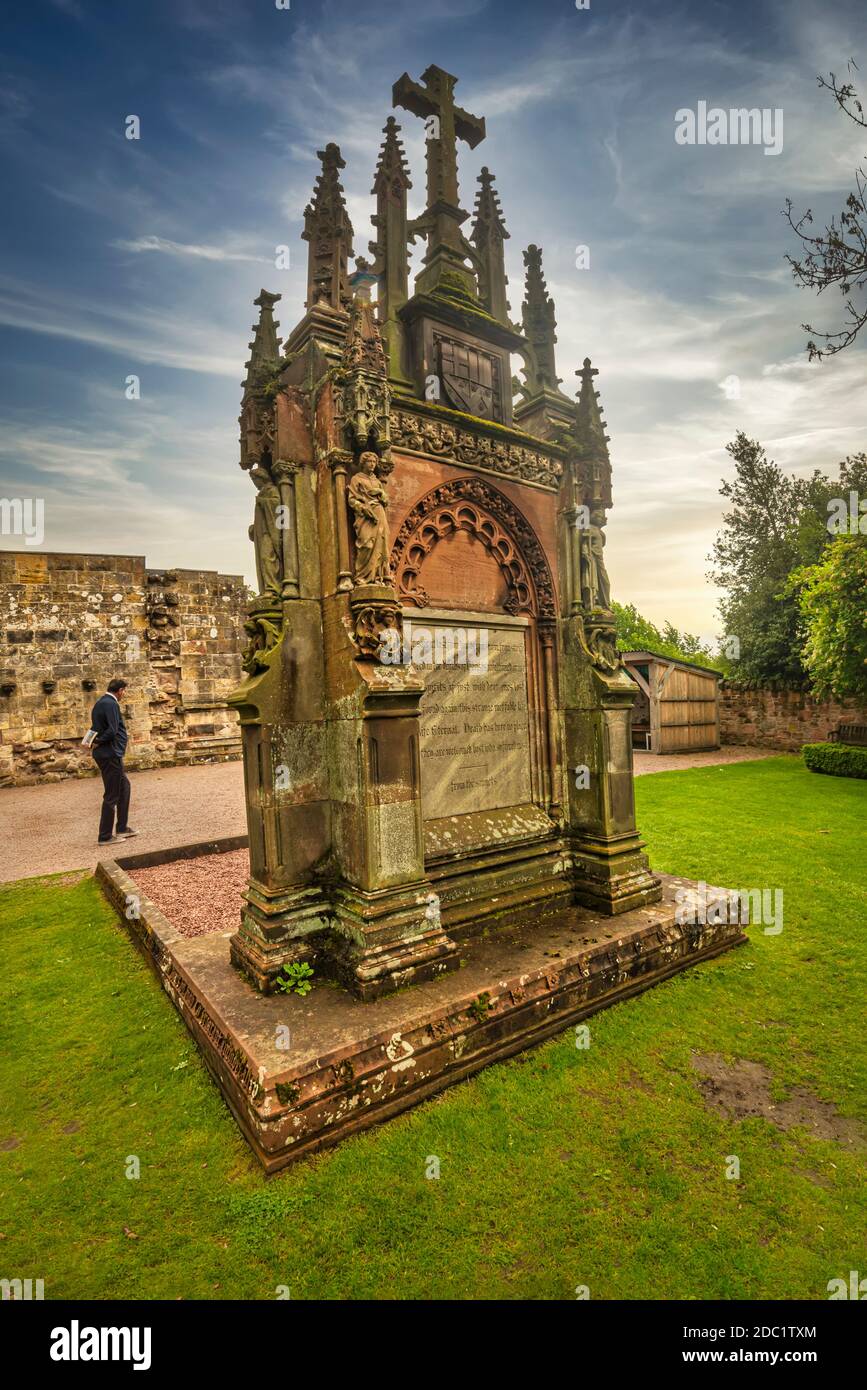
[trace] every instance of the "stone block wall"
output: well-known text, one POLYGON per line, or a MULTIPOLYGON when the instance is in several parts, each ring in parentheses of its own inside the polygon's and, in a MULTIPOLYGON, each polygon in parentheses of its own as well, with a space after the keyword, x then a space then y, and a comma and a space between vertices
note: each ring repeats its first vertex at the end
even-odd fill
POLYGON ((242 578, 205 571, 148 569, 143 557, 0 551, 0 785, 20 785, 94 774, 93 758, 79 743, 89 726, 91 706, 113 676, 125 677, 130 683, 122 704, 130 736, 127 766, 143 768, 240 757, 238 717, 226 704, 226 696, 239 682, 247 588, 242 578))
POLYGON ((856 701, 821 701, 804 692, 758 688, 744 689, 722 682, 720 686, 720 731, 722 744, 740 744, 773 748, 783 751, 798 751, 804 743, 825 741, 840 721, 861 722, 867 720, 867 709, 856 701))

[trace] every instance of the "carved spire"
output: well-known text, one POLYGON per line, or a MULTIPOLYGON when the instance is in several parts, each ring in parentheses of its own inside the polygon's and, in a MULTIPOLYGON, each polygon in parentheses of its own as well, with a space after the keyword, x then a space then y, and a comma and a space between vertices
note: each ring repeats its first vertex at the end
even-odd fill
POLYGON ((248 346, 251 350, 251 358, 245 363, 247 373, 244 383, 245 392, 255 388, 257 380, 263 370, 276 365, 280 357, 280 342, 276 331, 280 324, 273 319, 273 307, 283 297, 279 294, 273 294, 263 289, 253 303, 260 309, 258 322, 252 326, 254 337, 248 346))
POLYGON ((486 166, 480 172, 471 238, 478 254, 478 271, 481 302, 490 315, 502 323, 509 324, 508 313, 510 307, 506 298, 507 278, 505 274, 503 242, 509 237, 503 218, 498 195, 494 187, 493 177, 486 166))
POLYGON ((403 365, 403 328, 397 316, 400 308, 407 301, 409 268, 407 237, 407 190, 412 187, 402 144, 398 137, 400 127, 393 116, 389 116, 383 129, 385 140, 381 148, 372 191, 377 196, 377 212, 371 219, 377 235, 368 246, 375 259, 371 270, 378 278, 378 311, 388 351, 389 373, 392 379, 408 384, 403 365))
POLYGON ((523 253, 525 269, 525 296, 522 308, 522 324, 530 348, 525 357, 524 374, 525 378, 524 393, 529 399, 546 390, 556 392, 561 379, 557 376, 554 349, 557 340, 554 302, 548 294, 542 267, 542 249, 532 244, 523 253))
POLYGON ((581 369, 576 372, 581 384, 575 407, 574 441, 577 446, 578 470, 584 484, 585 496, 589 504, 595 502, 606 508, 611 507, 611 470, 606 427, 599 403, 600 395, 594 388, 593 379, 599 372, 592 366, 589 358, 585 358, 581 369))
POLYGON ((316 181, 313 197, 304 214, 305 224, 301 237, 309 243, 308 262, 308 281, 306 306, 309 310, 321 304, 336 309, 346 309, 350 301, 347 266, 352 250, 353 229, 346 208, 343 188, 339 180, 339 171, 346 166, 337 144, 330 143, 317 156, 322 162, 322 170, 316 181))
POLYGON ((380 150, 372 192, 378 195, 382 193, 397 200, 412 186, 402 141, 397 136, 401 129, 393 116, 389 116, 383 129, 385 139, 380 150))
POLYGON ((273 378, 280 364, 280 342, 276 331, 280 324, 273 319, 273 307, 281 298, 281 294, 273 294, 263 289, 254 302, 260 311, 258 321, 253 327, 253 338, 248 345, 252 354, 247 362, 240 418, 240 466, 246 470, 259 463, 270 448, 274 430, 274 400, 264 389, 268 378, 273 378))

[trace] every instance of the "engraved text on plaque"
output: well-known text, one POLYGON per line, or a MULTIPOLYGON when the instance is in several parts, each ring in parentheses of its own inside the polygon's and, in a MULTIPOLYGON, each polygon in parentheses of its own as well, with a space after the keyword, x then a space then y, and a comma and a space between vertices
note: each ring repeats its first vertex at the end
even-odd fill
MULTIPOLYGON (((425 820, 527 803, 531 798, 528 702, 524 630, 493 626, 487 628, 487 661, 483 663, 421 665, 427 685, 421 704, 421 751, 423 811, 425 820)), ((416 618, 412 625, 416 632, 421 625, 416 618)), ((466 632, 479 632, 467 623, 466 632)), ((432 621, 430 627, 435 630, 440 625, 432 621)))

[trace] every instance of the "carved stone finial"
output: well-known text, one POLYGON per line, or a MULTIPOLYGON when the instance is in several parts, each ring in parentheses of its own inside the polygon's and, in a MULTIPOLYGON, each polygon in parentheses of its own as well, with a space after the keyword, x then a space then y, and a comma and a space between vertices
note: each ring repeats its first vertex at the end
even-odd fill
POLYGON ((304 213, 305 225, 301 237, 309 243, 308 264, 307 309, 323 304, 333 309, 346 309, 350 298, 348 283, 348 260, 352 255, 353 230, 346 207, 343 188, 339 179, 339 171, 345 167, 338 145, 330 143, 317 156, 322 162, 322 170, 316 181, 313 198, 304 213))
POLYGON ((503 243, 509 236, 505 226, 498 196, 493 183, 493 177, 487 167, 483 167, 480 174, 471 238, 478 254, 480 298, 487 312, 504 324, 509 324, 509 306, 506 296, 507 277, 505 273, 503 243))
POLYGON ((556 391, 561 379, 557 376, 554 350, 557 340, 554 302, 548 294, 542 267, 542 250, 537 246, 531 245, 523 253, 525 269, 525 296, 522 308, 522 326, 529 345, 525 358, 523 393, 530 398, 544 391, 556 391))
POLYGON ((374 260, 371 270, 378 280, 378 310, 387 352, 389 378, 404 385, 410 384, 404 366, 405 351, 404 328, 398 315, 408 296, 409 262, 408 249, 407 191, 411 186, 402 144, 398 138, 400 127, 391 115, 384 126, 385 141, 380 152, 372 190, 377 198, 377 209, 371 220, 376 232, 376 239, 368 244, 374 260))
POLYGON ((412 187, 402 141, 398 138, 401 127, 397 123, 394 116, 389 116, 382 131, 386 138, 381 147, 371 192, 378 195, 381 193, 390 198, 399 199, 404 192, 412 187))
POLYGON ((280 324, 273 319, 273 306, 281 300, 282 296, 262 289, 253 303, 260 309, 258 322, 252 328, 253 338, 248 345, 251 351, 250 359, 245 363, 247 370, 244 386, 245 391, 255 390, 264 371, 275 368, 280 356, 280 341, 276 333, 280 324))
POLYGON ((575 407, 574 424, 571 441, 566 439, 567 446, 571 442, 576 458, 576 470, 582 479, 584 495, 587 500, 605 508, 611 507, 611 469, 606 428, 599 403, 600 395, 594 388, 593 379, 598 375, 589 358, 585 358, 581 369, 576 372, 581 384, 575 407))

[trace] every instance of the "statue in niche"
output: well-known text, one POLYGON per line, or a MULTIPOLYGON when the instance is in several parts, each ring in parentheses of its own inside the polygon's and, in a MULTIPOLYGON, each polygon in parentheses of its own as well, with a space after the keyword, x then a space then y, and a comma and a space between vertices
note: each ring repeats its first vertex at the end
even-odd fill
POLYGON ((257 489, 253 524, 248 533, 255 546, 257 579, 261 596, 271 595, 279 600, 282 588, 282 539, 278 521, 278 507, 282 505, 279 490, 268 468, 261 463, 250 469, 250 475, 257 489))
POLYGON ((354 577, 356 583, 391 583, 387 513, 388 493, 376 471, 379 461, 378 455, 372 451, 365 451, 360 458, 360 467, 351 480, 348 489, 348 504, 353 514, 356 542, 354 577))
POLYGON ((583 605, 587 611, 600 610, 610 611, 610 583, 604 560, 604 535, 605 513, 603 508, 591 507, 589 524, 582 534, 581 561, 581 591, 583 605))

